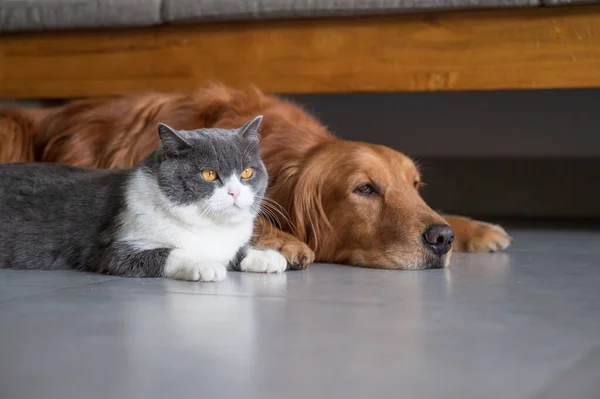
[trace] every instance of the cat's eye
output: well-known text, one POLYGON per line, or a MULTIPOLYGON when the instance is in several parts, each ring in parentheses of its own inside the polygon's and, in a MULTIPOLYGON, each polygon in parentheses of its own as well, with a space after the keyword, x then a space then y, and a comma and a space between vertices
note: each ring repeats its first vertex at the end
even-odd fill
POLYGON ((253 176, 253 169, 251 168, 247 168, 241 173, 241 177, 244 179, 248 179, 253 176))
POLYGON ((211 169, 205 169, 201 171, 202 177, 207 181, 214 181, 217 177, 217 172, 211 169))

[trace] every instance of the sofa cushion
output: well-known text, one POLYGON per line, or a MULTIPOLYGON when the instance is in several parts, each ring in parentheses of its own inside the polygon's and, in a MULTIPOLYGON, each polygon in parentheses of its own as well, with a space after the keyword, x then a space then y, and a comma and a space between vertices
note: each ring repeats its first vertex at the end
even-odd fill
POLYGON ((168 22, 180 22, 204 20, 225 20, 294 17, 307 17, 357 15, 365 15, 416 11, 458 9, 528 6, 540 6, 540 0, 248 0, 244 1, 234 0, 163 0, 163 19, 168 22))
POLYGON ((0 32, 31 30, 97 27, 136 26, 145 25, 152 25, 160 23, 161 0, 0 0, 0 32))
MULTIPOLYGON (((0 32, 31 30, 87 28, 98 27, 147 26, 168 22, 178 22, 212 20, 229 20, 271 18, 364 15, 432 10, 508 7, 525 6, 539 6, 541 0, 0 0, 0 32)), ((567 2, 587 0, 546 0, 552 2, 567 2)))

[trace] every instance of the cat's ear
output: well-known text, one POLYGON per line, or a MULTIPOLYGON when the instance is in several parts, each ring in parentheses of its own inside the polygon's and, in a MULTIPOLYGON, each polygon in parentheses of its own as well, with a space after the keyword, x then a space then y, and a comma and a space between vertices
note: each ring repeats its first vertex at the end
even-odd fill
POLYGON ((240 133, 244 138, 252 140, 258 140, 259 136, 259 130, 263 117, 262 115, 256 117, 252 120, 244 125, 240 130, 240 133))
POLYGON ((158 133, 161 144, 161 148, 167 153, 171 153, 174 154, 181 151, 189 148, 190 146, 183 137, 182 138, 178 132, 167 125, 159 122, 158 127, 158 133))

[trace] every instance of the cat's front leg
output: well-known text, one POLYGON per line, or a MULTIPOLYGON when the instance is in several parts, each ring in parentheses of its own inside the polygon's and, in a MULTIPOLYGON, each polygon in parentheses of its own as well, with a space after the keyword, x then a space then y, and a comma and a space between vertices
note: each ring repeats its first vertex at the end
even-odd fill
POLYGON ((240 254, 238 252, 238 262, 236 269, 243 272, 266 273, 279 273, 284 272, 287 268, 287 260, 280 252, 270 249, 259 249, 249 246, 242 249, 240 254))
POLYGON ((218 262, 199 259, 194 253, 181 249, 173 249, 170 253, 165 264, 163 275, 166 277, 179 280, 194 281, 219 281, 224 280, 227 274, 227 270, 226 266, 218 262))

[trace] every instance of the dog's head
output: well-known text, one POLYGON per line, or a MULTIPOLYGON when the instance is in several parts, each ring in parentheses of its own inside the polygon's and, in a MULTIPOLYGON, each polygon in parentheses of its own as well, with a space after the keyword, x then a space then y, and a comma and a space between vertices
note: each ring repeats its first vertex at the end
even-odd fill
POLYGON ((440 216, 427 206, 419 194, 422 183, 418 169, 410 158, 385 146, 339 140, 333 140, 320 145, 299 164, 291 211, 297 234, 314 249, 319 260, 382 268, 405 269, 441 268, 448 264, 454 235, 450 228, 440 216))

